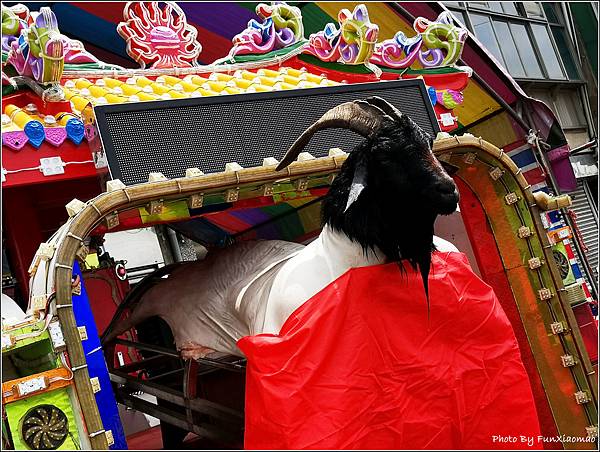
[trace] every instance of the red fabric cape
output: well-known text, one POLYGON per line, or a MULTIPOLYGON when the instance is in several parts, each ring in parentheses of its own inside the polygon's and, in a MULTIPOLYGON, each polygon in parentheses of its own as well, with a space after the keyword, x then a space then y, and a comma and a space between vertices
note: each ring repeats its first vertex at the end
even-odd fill
POLYGON ((532 392, 513 331, 492 289, 475 275, 461 253, 434 253, 430 283, 430 318, 420 275, 408 266, 401 273, 397 263, 350 270, 300 307, 288 318, 279 335, 266 334, 244 337, 237 343, 247 358, 245 448, 250 449, 472 449, 527 448, 527 443, 519 440, 521 436, 535 438, 533 448, 542 448, 536 437, 540 434, 532 392), (502 442, 499 437, 517 437, 517 442, 502 442))

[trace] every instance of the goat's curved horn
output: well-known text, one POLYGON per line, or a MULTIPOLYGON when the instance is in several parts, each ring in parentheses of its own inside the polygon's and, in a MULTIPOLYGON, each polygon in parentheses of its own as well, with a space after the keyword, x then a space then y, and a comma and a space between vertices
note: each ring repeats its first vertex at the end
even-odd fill
POLYGON ((379 108, 395 120, 399 120, 403 115, 401 111, 400 111, 394 106, 381 97, 373 96, 366 99, 367 102, 379 108))
POLYGON ((289 149, 276 169, 278 171, 284 168, 294 160, 308 143, 314 134, 320 130, 334 128, 343 128, 351 130, 365 137, 371 136, 378 131, 384 122, 391 119, 381 108, 364 101, 353 101, 344 103, 333 108, 324 114, 321 118, 302 133, 289 149))

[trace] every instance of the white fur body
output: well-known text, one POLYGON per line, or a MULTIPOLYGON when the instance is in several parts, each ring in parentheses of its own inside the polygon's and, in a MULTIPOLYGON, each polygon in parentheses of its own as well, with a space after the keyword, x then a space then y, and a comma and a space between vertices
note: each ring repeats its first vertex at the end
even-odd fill
MULTIPOLYGON (((114 329, 117 334, 149 317, 158 315, 168 323, 174 335, 178 349, 190 356, 200 356, 212 350, 242 356, 236 344, 241 337, 264 333, 278 334, 288 317, 300 306, 350 269, 385 263, 385 256, 378 250, 363 251, 359 243, 351 241, 346 235, 326 225, 319 236, 307 246, 281 241, 263 241, 242 243, 208 256, 205 260, 184 264, 173 272, 167 279, 149 290, 140 301, 132 316, 114 329)), ((435 246, 442 252, 457 251, 455 247, 447 241, 434 237, 435 246)))
MULTIPOLYGON (((379 249, 364 251, 359 243, 351 240, 344 234, 325 225, 320 235, 312 242, 283 265, 275 278, 268 298, 262 332, 267 333, 278 334, 288 317, 299 307, 350 269, 386 263, 385 255, 379 249)), ((459 251, 451 243, 434 236, 434 243, 439 252, 459 251)))

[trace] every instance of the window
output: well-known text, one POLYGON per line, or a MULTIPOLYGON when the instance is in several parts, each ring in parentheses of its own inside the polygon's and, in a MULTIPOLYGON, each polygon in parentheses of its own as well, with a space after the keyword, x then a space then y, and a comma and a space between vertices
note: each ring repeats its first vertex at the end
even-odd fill
POLYGON ((466 19, 466 12, 464 12, 455 10, 450 12, 455 16, 455 18, 464 28, 468 28, 468 23, 466 19))
POLYGON ((559 26, 551 26, 552 33, 557 46, 559 51, 559 53, 566 71, 569 79, 580 79, 579 73, 576 65, 568 45, 566 36, 564 28, 559 26))
POLYGON ((497 60, 517 79, 580 80, 580 73, 577 61, 573 56, 570 38, 561 22, 562 18, 560 7, 557 3, 527 2, 481 2, 444 2, 462 24, 470 26, 478 39, 497 60))
POLYGON ((560 90, 554 98, 557 114, 562 127, 565 128, 581 128, 586 127, 586 122, 581 101, 578 92, 571 90, 560 90))
POLYGON ((552 94, 547 90, 535 89, 537 90, 528 90, 528 95, 545 103, 553 112, 556 116, 563 129, 579 129, 586 128, 586 120, 583 111, 583 107, 579 93, 575 90, 571 89, 562 89, 552 94))
POLYGON ((524 68, 516 46, 509 28, 509 24, 505 22, 500 22, 494 21, 494 27, 498 41, 501 45, 501 50, 504 57, 505 65, 511 74, 517 77, 524 77, 527 75, 524 68))
POLYGON ((543 7, 545 12, 545 14, 549 22, 554 23, 559 23, 559 18, 558 13, 556 9, 556 5, 552 3, 548 2, 549 3, 543 3, 543 7))
POLYGON ((486 2, 472 1, 467 3, 473 8, 486 9, 495 12, 504 14, 517 15, 519 14, 514 2, 486 2))
POLYGON ((544 12, 542 6, 539 2, 523 2, 523 7, 527 16, 527 17, 534 18, 540 18, 542 19, 546 16, 544 16, 544 12))
POLYGON ((505 14, 517 15, 519 14, 515 5, 513 2, 502 2, 501 5, 505 14))
POLYGON ((545 25, 535 24, 531 24, 531 26, 539 51, 547 71, 548 77, 552 79, 563 79, 564 75, 557 55, 549 35, 547 27, 545 25))
POLYGON ((518 24, 512 24, 502 21, 493 20, 488 16, 477 14, 470 14, 475 34, 482 43, 508 70, 514 77, 531 78, 542 78, 543 74, 538 63, 535 53, 524 25, 518 24))
POLYGON ((502 64, 506 66, 503 58, 489 17, 484 15, 470 14, 471 20, 473 25, 474 33, 481 42, 502 64))
POLYGON ((526 29, 524 24, 511 23, 510 26, 515 42, 518 43, 517 48, 524 66, 528 78, 538 79, 543 77, 542 71, 526 29))

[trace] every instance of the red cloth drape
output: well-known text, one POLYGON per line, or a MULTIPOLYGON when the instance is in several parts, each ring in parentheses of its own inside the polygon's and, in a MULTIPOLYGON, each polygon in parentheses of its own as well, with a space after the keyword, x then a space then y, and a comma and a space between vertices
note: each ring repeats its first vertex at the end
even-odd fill
POLYGON ((513 331, 492 289, 473 273, 464 255, 459 253, 434 253, 430 284, 430 305, 429 314, 420 275, 405 264, 404 273, 394 264, 352 269, 310 299, 289 317, 278 336, 267 334, 244 337, 237 343, 247 357, 245 448, 251 449, 470 449, 528 448, 527 439, 533 438, 532 448, 541 448, 537 415, 529 382, 513 331))

